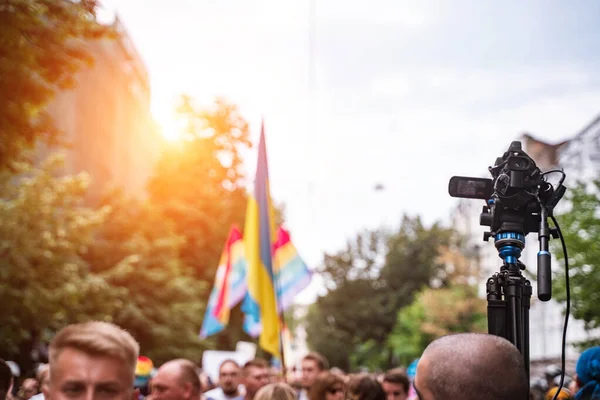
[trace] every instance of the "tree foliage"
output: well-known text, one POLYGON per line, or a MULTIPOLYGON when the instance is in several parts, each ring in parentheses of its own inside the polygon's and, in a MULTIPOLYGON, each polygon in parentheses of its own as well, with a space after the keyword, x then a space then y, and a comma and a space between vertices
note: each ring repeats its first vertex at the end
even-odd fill
POLYGON ((322 310, 323 297, 320 297, 315 304, 310 305, 305 320, 308 344, 311 349, 324 355, 329 362, 330 366, 335 366, 348 372, 352 368, 350 355, 354 349, 354 339, 352 334, 337 327, 335 317, 322 310))
POLYGON ((95 229, 102 224, 108 212, 106 208, 95 210, 83 206, 83 200, 88 181, 86 175, 56 177, 61 166, 60 157, 53 157, 40 169, 29 169, 16 176, 4 173, 0 180, 0 221, 0 302, 2 309, 0 316, 0 347, 4 354, 18 357, 18 353, 31 351, 35 340, 46 331, 56 329, 67 323, 82 321, 90 318, 104 319, 115 311, 116 304, 106 294, 110 292, 109 284, 101 277, 89 274, 87 263, 83 257, 91 243, 95 229))
POLYGON ((377 364, 381 367, 391 366, 394 359, 387 339, 397 322, 398 310, 410 304, 418 291, 431 285, 444 285, 447 280, 439 252, 455 238, 452 231, 437 224, 427 227, 418 218, 405 216, 398 231, 390 234, 382 231, 363 232, 350 242, 344 250, 332 255, 326 255, 321 272, 327 287, 327 294, 319 298, 307 318, 308 345, 331 359, 334 365, 356 368, 360 365, 377 364), (334 336, 337 340, 324 340, 334 336), (343 343, 342 355, 338 354, 343 343))
POLYGON ((164 219, 156 209, 146 202, 126 198, 117 191, 106 197, 105 203, 111 210, 106 221, 97 232, 86 258, 92 272, 108 282, 116 293, 117 308, 111 316, 112 321, 130 332, 140 344, 141 351, 159 364, 175 357, 186 357, 199 361, 204 346, 197 338, 204 310, 204 303, 201 298, 206 286, 195 278, 190 268, 183 263, 180 255, 184 239, 175 234, 172 222, 164 219))
POLYGON ((250 146, 248 125, 236 106, 218 98, 211 108, 203 108, 196 106, 191 98, 183 96, 181 105, 178 109, 180 117, 185 121, 183 144, 177 144, 166 150, 156 169, 156 173, 151 179, 148 186, 150 202, 173 222, 175 231, 185 239, 182 250, 182 256, 185 264, 193 267, 199 279, 212 283, 222 248, 232 223, 243 225, 247 201, 240 150, 250 146))
MULTIPOLYGON (((587 186, 581 182, 568 192, 566 199, 571 208, 557 217, 568 249, 571 296, 571 312, 574 317, 583 321, 587 329, 594 329, 600 327, 600 292, 597 287, 600 280, 600 217, 598 213, 600 209, 600 179, 587 186)), ((564 256, 560 241, 554 239, 551 243, 554 255, 560 260, 561 268, 554 268, 553 295, 555 299, 562 302, 566 301, 566 292, 564 268, 564 256)), ((600 338, 596 338, 590 343, 598 343, 600 338)), ((590 344, 585 342, 584 346, 590 344)))
POLYGON ((75 83, 75 72, 92 61, 81 41, 105 37, 111 33, 110 29, 97 23, 95 16, 96 1, 50 0, 4 0, 0 5, 0 111, 0 169, 16 168, 15 163, 24 159, 27 149, 32 149, 39 138, 52 142, 59 138, 59 134, 45 109, 57 90, 72 88, 75 83))
POLYGON ((451 333, 466 332, 487 332, 486 301, 478 296, 476 287, 465 285, 453 285, 447 288, 427 288, 420 292, 410 306, 404 308, 398 313, 396 326, 389 338, 389 342, 396 357, 405 365, 418 358, 429 343, 437 338, 451 333))
MULTIPOLYGON (((232 224, 236 224, 242 229, 247 203, 247 198, 241 152, 245 148, 250 147, 248 124, 236 106, 222 99, 218 99, 209 107, 198 107, 190 97, 184 96, 178 109, 178 115, 183 122, 182 141, 167 149, 157 165, 156 172, 148 184, 149 204, 152 209, 170 222, 173 232, 182 239, 179 255, 183 264, 191 269, 197 282, 201 283, 202 289, 198 297, 205 305, 213 283, 221 252, 232 224)), ((232 312, 229 329, 217 337, 219 349, 233 349, 238 340, 248 338, 241 333, 243 320, 239 307, 232 312)))

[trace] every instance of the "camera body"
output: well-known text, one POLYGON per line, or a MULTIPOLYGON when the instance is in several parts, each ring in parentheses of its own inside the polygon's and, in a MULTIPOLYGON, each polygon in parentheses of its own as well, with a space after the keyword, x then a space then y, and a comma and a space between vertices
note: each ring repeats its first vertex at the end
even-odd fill
POLYGON ((513 141, 502 157, 497 158, 494 166, 488 168, 493 179, 464 177, 456 176, 451 178, 449 184, 449 194, 454 197, 486 200, 486 204, 483 208, 480 218, 480 225, 490 227, 490 231, 484 233, 484 240, 494 237, 505 232, 511 232, 520 234, 524 236, 529 233, 538 231, 542 216, 542 208, 546 209, 548 215, 552 215, 552 210, 565 193, 565 189, 562 185, 555 191, 554 187, 545 180, 545 176, 537 166, 533 159, 522 150, 521 142, 513 141))

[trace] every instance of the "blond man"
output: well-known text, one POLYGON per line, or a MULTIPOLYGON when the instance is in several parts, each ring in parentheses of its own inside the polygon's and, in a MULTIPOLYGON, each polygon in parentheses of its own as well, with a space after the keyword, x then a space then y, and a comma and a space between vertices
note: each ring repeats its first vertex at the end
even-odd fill
POLYGON ((137 393, 134 389, 135 369, 139 351, 139 346, 130 334, 113 324, 102 322, 89 322, 68 326, 60 331, 51 342, 49 350, 50 377, 48 386, 44 388, 45 400, 92 400, 96 399, 117 400, 137 400, 137 393))

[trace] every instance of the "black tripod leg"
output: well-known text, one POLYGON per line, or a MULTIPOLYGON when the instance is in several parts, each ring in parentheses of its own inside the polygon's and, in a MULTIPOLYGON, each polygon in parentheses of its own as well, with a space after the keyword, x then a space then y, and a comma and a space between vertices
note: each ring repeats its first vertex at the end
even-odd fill
POLYGON ((527 280, 525 280, 523 287, 522 309, 523 313, 523 324, 522 322, 524 337, 523 355, 528 378, 530 377, 530 338, 529 321, 530 301, 532 294, 532 290, 531 283, 527 280))
POLYGON ((507 338, 506 321, 506 303, 502 298, 501 283, 500 285, 498 273, 487 280, 487 299, 488 305, 487 309, 488 323, 488 333, 505 338, 507 338))
POLYGON ((511 279, 507 281, 506 290, 506 298, 508 305, 508 328, 507 330, 509 335, 508 340, 512 342, 519 350, 523 355, 523 345, 524 343, 522 319, 522 291, 521 282, 515 279, 511 279))

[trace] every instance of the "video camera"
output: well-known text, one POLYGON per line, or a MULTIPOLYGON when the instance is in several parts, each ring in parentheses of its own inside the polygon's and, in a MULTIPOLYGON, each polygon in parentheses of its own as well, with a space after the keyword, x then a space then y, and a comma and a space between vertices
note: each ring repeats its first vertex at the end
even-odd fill
MULTIPOLYGON (((558 228, 549 229, 548 218, 552 218, 555 226, 557 223, 553 216, 553 210, 565 193, 566 189, 562 184, 566 176, 562 170, 540 171, 533 159, 522 150, 521 143, 514 140, 501 158, 497 158, 494 166, 489 168, 492 179, 453 176, 449 182, 449 194, 453 197, 485 200, 486 204, 480 215, 480 225, 490 227, 490 231, 484 233, 484 242, 494 237, 494 243, 503 264, 499 272, 493 274, 487 281, 486 285, 488 308, 488 332, 505 338, 515 345, 523 355, 528 376, 530 372, 529 353, 529 313, 532 290, 531 284, 521 273, 525 266, 519 259, 525 246, 525 236, 532 232, 537 232, 540 246, 537 258, 537 272, 538 298, 543 301, 550 301, 552 292, 551 279, 551 257, 548 247, 550 237, 559 238, 558 228), (558 184, 554 186, 546 180, 546 176, 554 172, 563 174, 558 184)), ((563 337, 563 371, 564 369, 564 352, 566 325, 563 337)), ((566 258, 566 248, 563 240, 563 248, 566 258)))
MULTIPOLYGON (((455 197, 486 200, 487 204, 480 215, 480 225, 490 227, 490 231, 484 233, 484 241, 488 241, 490 237, 494 237, 500 257, 509 264, 516 264, 525 243, 524 237, 531 232, 537 232, 540 240, 540 250, 538 254, 538 297, 543 301, 548 301, 551 297, 551 277, 550 264, 551 260, 548 245, 549 236, 558 238, 556 230, 548 228, 547 218, 552 216, 553 210, 565 193, 566 189, 562 184, 564 177, 555 189, 545 178, 550 171, 543 174, 533 160, 522 150, 521 142, 513 141, 502 157, 496 159, 495 165, 489 169, 493 179, 454 176, 449 181, 449 195, 455 197)), ((520 263, 520 270, 525 267, 520 263)))
POLYGON ((485 206, 480 217, 480 224, 491 228, 491 232, 486 232, 484 238, 485 242, 496 233, 501 233, 505 231, 517 231, 525 235, 538 230, 542 211, 545 207, 549 216, 564 194, 566 189, 562 184, 555 190, 553 186, 545 180, 545 176, 536 165, 534 161, 522 150, 520 142, 516 141, 511 143, 508 151, 504 153, 503 157, 497 159, 494 167, 488 167, 493 179, 462 177, 455 176, 450 179, 449 186, 449 195, 455 197, 487 200, 489 206, 485 206))

